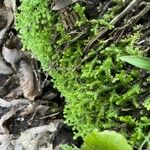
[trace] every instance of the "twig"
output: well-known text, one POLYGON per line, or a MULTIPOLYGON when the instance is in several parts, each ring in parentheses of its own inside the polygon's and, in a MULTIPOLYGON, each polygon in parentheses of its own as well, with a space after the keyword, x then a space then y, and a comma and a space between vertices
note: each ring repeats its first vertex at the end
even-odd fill
POLYGON ((132 17, 129 21, 129 25, 127 26, 130 26, 132 24, 133 25, 137 22, 146 14, 150 11, 150 3, 142 3, 145 4, 145 7, 136 15, 132 17))
POLYGON ((56 112, 56 113, 49 115, 44 116, 39 119, 43 119, 50 118, 56 116, 60 114, 60 112, 56 112))
POLYGON ((100 12, 98 16, 99 20, 101 18, 111 5, 113 2, 113 0, 111 0, 106 4, 105 5, 101 11, 100 12))

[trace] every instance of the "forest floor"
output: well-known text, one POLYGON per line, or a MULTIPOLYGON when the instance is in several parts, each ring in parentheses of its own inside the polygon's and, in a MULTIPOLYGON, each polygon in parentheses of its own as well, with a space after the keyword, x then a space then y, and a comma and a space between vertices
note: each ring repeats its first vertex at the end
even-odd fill
MULTIPOLYGON (((53 87, 53 83, 51 81, 51 77, 45 72, 42 69, 39 62, 34 58, 33 58, 31 53, 22 51, 20 51, 22 44, 18 36, 18 30, 17 32, 13 23, 15 19, 15 15, 16 7, 15 1, 10 1, 4 0, 4 3, 0 4, 0 73, 0 150, 9 150, 13 149, 18 150, 22 150, 25 146, 25 149, 35 150, 37 149, 41 150, 60 149, 59 145, 64 143, 80 145, 82 142, 82 140, 76 141, 73 140, 73 133, 70 127, 64 124, 63 115, 63 110, 65 103, 64 98, 60 96, 60 93, 53 87)), ((137 22, 143 25, 142 31, 143 35, 138 44, 143 46, 142 47, 148 57, 150 53, 150 5, 148 2, 144 1, 140 6, 136 6, 132 14, 128 15, 128 24, 118 26, 115 33, 112 33, 112 36, 118 37, 114 40, 118 41, 122 34, 128 34, 128 32, 131 32, 129 27, 133 26, 137 22)), ((97 38, 103 36, 107 31, 103 30, 97 37, 94 37, 86 48, 87 49, 96 42, 97 38)), ((103 12, 99 13, 98 7, 94 13, 96 16, 101 15, 106 12, 105 11, 107 5, 111 5, 107 2, 103 8, 103 12)), ((90 17, 95 17, 93 15, 94 7, 89 8, 91 12, 87 12, 90 17)), ((115 24, 120 18, 118 17, 113 23, 115 24)))
POLYGON ((47 73, 43 71, 38 61, 32 57, 32 55, 26 52, 20 52, 19 49, 22 45, 20 40, 14 27, 13 23, 15 16, 16 6, 15 1, 4 1, 0 6, 0 68, 0 134, 0 150, 9 150, 14 149, 19 150, 24 149, 36 150, 34 149, 50 150, 54 148, 58 149, 59 144, 67 143, 74 144, 72 130, 68 126, 63 123, 63 114, 62 112, 64 104, 64 98, 60 97, 60 93, 55 89, 53 87, 53 83, 51 82, 51 78, 47 73))

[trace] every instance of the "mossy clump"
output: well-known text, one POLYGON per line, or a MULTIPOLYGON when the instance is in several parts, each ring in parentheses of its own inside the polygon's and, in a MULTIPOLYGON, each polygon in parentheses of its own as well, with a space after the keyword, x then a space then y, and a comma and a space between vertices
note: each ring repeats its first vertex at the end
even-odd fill
MULTIPOLYGON (((99 40, 97 48, 90 49, 90 50, 86 57, 89 57, 78 69, 74 69, 81 64, 83 54, 83 50, 90 38, 97 33, 97 29, 104 22, 108 21, 114 17, 115 13, 114 9, 110 10, 109 11, 110 16, 106 15, 107 19, 104 17, 96 22, 92 20, 90 21, 87 20, 88 28, 87 26, 89 36, 83 39, 76 40, 75 42, 69 42, 74 38, 65 32, 59 17, 56 12, 51 11, 49 6, 52 1, 44 0, 43 1, 37 0, 23 0, 19 9, 20 9, 20 13, 17 14, 16 28, 19 29, 21 38, 25 48, 32 51, 33 53, 41 63, 44 69, 48 71, 53 78, 54 83, 57 88, 66 99, 66 104, 64 110, 64 116, 68 125, 72 126, 75 132, 75 136, 84 136, 91 132, 93 129, 97 128, 101 130, 109 129, 118 131, 127 137, 131 144, 139 146, 141 142, 147 134, 150 124, 149 113, 150 107, 148 103, 150 98, 142 98, 143 90, 141 76, 144 74, 137 68, 123 63, 119 58, 124 55, 142 55, 138 48, 133 45, 140 37, 140 33, 137 29, 131 34, 122 38, 121 40, 114 44, 112 43, 108 44, 106 40, 99 40), (68 42, 70 45, 63 45, 68 42)), ((85 24, 85 16, 83 21, 80 25, 82 29, 85 24)), ((108 23, 104 23, 103 26, 108 26, 108 23)), ((121 4, 116 4, 115 9, 121 4)), ((114 28, 110 24, 109 28, 114 28)))

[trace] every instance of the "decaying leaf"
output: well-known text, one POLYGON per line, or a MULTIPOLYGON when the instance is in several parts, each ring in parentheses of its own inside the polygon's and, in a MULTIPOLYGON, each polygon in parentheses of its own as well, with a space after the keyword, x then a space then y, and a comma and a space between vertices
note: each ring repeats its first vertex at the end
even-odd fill
POLYGON ((15 70, 17 69, 17 64, 16 63, 22 58, 26 56, 23 54, 24 53, 16 49, 10 49, 4 46, 2 50, 3 58, 9 63, 10 63, 15 70))
POLYGON ((41 82, 36 78, 33 66, 30 63, 30 62, 24 59, 21 59, 19 62, 18 70, 18 74, 20 81, 20 85, 22 89, 24 96, 30 100, 34 100, 35 98, 36 97, 40 95, 41 93, 41 86, 40 88, 38 82, 41 82))
MULTIPOLYGON (((51 143, 48 142, 52 142, 50 140, 50 135, 55 131, 56 131, 58 124, 50 123, 50 125, 48 125, 32 128, 27 130, 22 133, 21 134, 21 135, 18 140, 17 139, 14 145, 14 150, 17 150, 17 148, 20 148, 20 150, 27 150, 31 149, 29 150, 41 149, 43 146, 47 148, 52 148, 52 147, 51 143)), ((51 150, 53 149, 48 149, 51 150)))
POLYGON ((35 98, 41 94, 41 88, 40 81, 37 74, 36 73, 36 68, 35 70, 36 63, 35 65, 31 58, 32 57, 27 56, 27 54, 21 51, 21 43, 17 36, 13 36, 5 43, 7 44, 3 47, 2 52, 3 58, 4 58, 6 62, 10 63, 14 70, 16 71, 20 81, 20 86, 23 92, 24 96, 30 100, 34 100, 35 98))
POLYGON ((3 150, 13 150, 13 147, 11 141, 13 136, 8 134, 3 134, 5 135, 0 135, 0 149, 3 150))
POLYGON ((25 97, 29 99, 29 100, 33 100, 38 96, 41 94, 41 85, 39 84, 40 80, 38 79, 38 75, 36 75, 36 73, 35 68, 33 63, 32 65, 32 59, 20 50, 21 48, 20 40, 19 40, 17 36, 12 36, 6 43, 6 44, 2 49, 2 54, 4 59, 7 63, 11 64, 12 68, 16 71, 20 81, 20 86, 25 97))
POLYGON ((1 56, 0 57, 0 74, 12 74, 13 73, 13 69, 4 62, 1 56))

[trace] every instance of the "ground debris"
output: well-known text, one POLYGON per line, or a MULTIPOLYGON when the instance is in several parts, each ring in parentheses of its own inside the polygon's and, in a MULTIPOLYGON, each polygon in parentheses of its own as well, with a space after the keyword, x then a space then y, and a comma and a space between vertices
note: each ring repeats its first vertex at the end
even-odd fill
POLYGON ((53 148, 50 138, 51 137, 53 132, 56 131, 58 124, 50 123, 50 125, 48 125, 32 128, 27 130, 23 132, 19 138, 19 139, 14 142, 14 150, 28 150, 28 149, 32 150, 45 148, 49 148, 49 150, 52 150, 53 148))
POLYGON ((6 134, 4 135, 0 135, 0 141, 1 145, 0 143, 0 149, 3 150, 13 150, 13 146, 11 142, 12 138, 12 135, 6 134))
POLYGON ((0 3, 0 149, 5 150, 9 150, 14 149, 18 150, 25 149, 29 149, 33 150, 37 149, 44 150, 53 150, 53 143, 51 138, 52 134, 57 130, 58 123, 62 122, 61 119, 62 108, 59 108, 62 103, 59 97, 60 94, 53 89, 50 81, 50 77, 45 75, 42 70, 38 61, 34 59, 32 55, 26 52, 22 52, 22 44, 17 34, 17 32, 14 28, 15 17, 14 13, 16 10, 16 1, 10 0, 5 0, 0 3), (53 122, 56 118, 58 120, 53 122))

